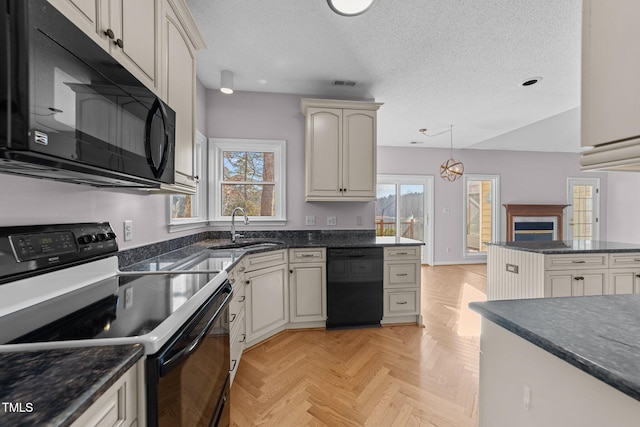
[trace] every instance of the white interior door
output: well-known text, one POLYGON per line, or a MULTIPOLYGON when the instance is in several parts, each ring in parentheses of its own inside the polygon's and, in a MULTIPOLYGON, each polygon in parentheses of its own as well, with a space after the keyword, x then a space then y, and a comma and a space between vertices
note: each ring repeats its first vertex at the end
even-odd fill
POLYGON ((377 184, 376 215, 375 224, 377 236, 391 236, 409 238, 425 242, 422 253, 422 263, 433 265, 433 224, 431 220, 433 216, 433 176, 403 175, 378 175, 377 184))
POLYGON ((567 203, 570 205, 566 208, 564 240, 599 240, 599 210, 600 182, 599 178, 568 178, 567 195, 567 203))

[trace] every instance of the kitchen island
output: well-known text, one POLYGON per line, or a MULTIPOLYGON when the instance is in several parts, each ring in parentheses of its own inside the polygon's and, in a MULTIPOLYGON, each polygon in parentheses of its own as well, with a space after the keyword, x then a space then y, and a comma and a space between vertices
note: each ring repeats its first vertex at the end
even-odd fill
POLYGON ((609 426, 624 427, 637 426, 640 419, 640 349, 640 295, 608 295, 587 297, 528 299, 521 300, 476 302, 470 304, 471 309, 483 315, 482 324, 480 367, 480 427, 563 427, 570 426, 593 427, 609 426))
POLYGON ((640 292, 640 245, 601 241, 514 241, 489 243, 487 258, 487 296, 488 300, 618 294, 631 294, 640 292))

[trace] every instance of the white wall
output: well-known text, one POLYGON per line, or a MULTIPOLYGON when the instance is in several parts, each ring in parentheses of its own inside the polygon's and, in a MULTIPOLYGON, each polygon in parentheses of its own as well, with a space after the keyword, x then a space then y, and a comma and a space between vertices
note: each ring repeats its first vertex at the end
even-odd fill
POLYGON ((374 202, 304 202, 304 118, 300 108, 301 95, 245 92, 235 92, 231 95, 225 95, 216 90, 206 90, 206 136, 221 138, 237 138, 287 140, 287 225, 279 227, 259 227, 265 229, 318 230, 323 229, 373 229, 375 216, 374 202), (316 226, 305 226, 305 218, 308 214, 316 216, 316 226), (327 226, 327 216, 337 216, 337 226, 327 226), (363 226, 356 226, 356 216, 363 216, 363 226))
MULTIPOLYGON (((455 159, 463 161, 466 173, 500 175, 500 205, 507 203, 557 204, 566 203, 567 177, 601 177, 601 188, 606 188, 606 173, 580 173, 577 154, 481 150, 454 150, 453 155, 455 159)), ((435 176, 434 205, 435 246, 434 251, 436 264, 465 262, 463 251, 463 181, 450 182, 439 179, 439 165, 449 158, 449 150, 411 147, 378 147, 378 173, 389 174, 419 174, 435 176), (449 214, 443 213, 445 208, 449 208, 449 214)), ((601 202, 601 218, 607 218, 607 194, 603 192, 601 202)), ((606 221, 601 223, 601 239, 605 239, 607 235, 606 221)), ((503 207, 501 211, 503 234, 505 213, 503 207)))
POLYGON ((607 226, 607 240, 628 243, 640 244, 640 197, 638 197, 640 186, 640 174, 632 172, 609 172, 608 175, 606 191, 608 199, 607 226))
POLYGON ((123 220, 133 220, 133 240, 125 242, 119 237, 118 242, 120 249, 126 249, 190 234, 204 230, 204 228, 182 233, 168 233, 168 204, 166 195, 149 194, 145 191, 133 190, 98 189, 94 187, 0 174, 0 226, 109 221, 118 237, 123 235, 123 220))

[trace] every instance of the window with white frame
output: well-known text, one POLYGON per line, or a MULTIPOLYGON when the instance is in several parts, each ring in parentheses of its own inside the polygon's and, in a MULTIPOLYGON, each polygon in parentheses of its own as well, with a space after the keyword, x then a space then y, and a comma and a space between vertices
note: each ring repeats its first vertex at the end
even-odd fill
POLYGON ((206 183, 206 169, 205 164, 206 158, 205 154, 207 141, 205 136, 196 130, 196 136, 194 146, 194 163, 195 183, 196 187, 195 194, 174 194, 169 197, 170 219, 170 229, 177 229, 188 228, 196 224, 207 222, 206 183))
POLYGON ((228 222, 235 207, 242 207, 253 222, 283 225, 286 221, 285 209, 286 205, 285 182, 286 168, 286 141, 281 140, 232 139, 210 138, 209 158, 209 217, 211 222, 228 222))

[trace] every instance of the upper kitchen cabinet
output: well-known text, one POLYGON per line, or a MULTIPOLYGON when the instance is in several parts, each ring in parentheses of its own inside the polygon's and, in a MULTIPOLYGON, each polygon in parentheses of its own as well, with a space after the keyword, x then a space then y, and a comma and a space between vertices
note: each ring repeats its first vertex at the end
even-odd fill
POLYGON ((376 153, 377 111, 382 104, 367 102, 304 98, 301 102, 301 108, 305 118, 305 201, 374 201, 376 197, 376 153))
POLYGON ((159 79, 158 71, 160 52, 159 35, 160 3, 156 0, 138 0, 134 1, 116 0, 48 0, 51 4, 107 51, 121 64, 152 91, 159 92, 159 79))
POLYGON ((175 184, 166 190, 184 193, 194 193, 196 186, 195 166, 194 161, 195 123, 196 65, 196 51, 205 47, 203 40, 191 15, 182 0, 164 0, 163 4, 162 35, 162 73, 164 77, 162 94, 166 102, 176 113, 175 184))
POLYGON ((637 117, 640 112, 640 81, 637 77, 640 73, 640 50, 637 43, 640 32, 637 25, 636 17, 640 15, 640 2, 629 0, 584 0, 583 5, 582 93, 581 119, 582 123, 582 147, 594 147, 582 154, 581 163, 584 169, 625 170, 640 170, 640 122, 637 117))

